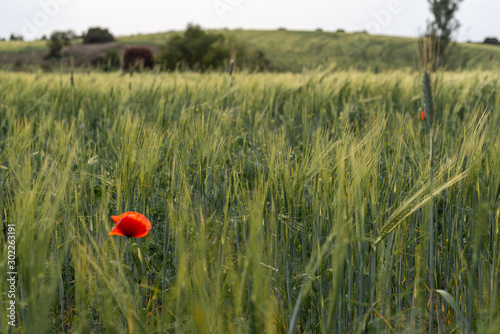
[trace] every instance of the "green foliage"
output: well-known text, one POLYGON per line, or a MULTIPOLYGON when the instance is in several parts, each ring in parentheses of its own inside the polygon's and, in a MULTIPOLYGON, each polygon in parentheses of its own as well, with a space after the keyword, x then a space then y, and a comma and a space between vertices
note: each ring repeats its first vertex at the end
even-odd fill
POLYGON ((99 27, 94 27, 96 28, 90 28, 84 37, 83 42, 84 44, 105 43, 111 42, 115 40, 113 36, 108 30, 109 29, 103 29, 99 27))
POLYGON ((100 61, 102 69, 105 71, 108 71, 119 68, 120 64, 120 54, 118 49, 116 48, 109 48, 111 49, 107 49, 104 58, 100 61))
POLYGON ((199 26, 189 25, 186 31, 183 35, 176 35, 170 38, 166 44, 160 48, 160 53, 157 61, 165 68, 169 70, 173 70, 177 68, 205 71, 209 69, 217 69, 228 64, 231 55, 239 67, 254 71, 271 70, 275 69, 274 64, 267 58, 262 50, 248 50, 247 46, 237 39, 233 38, 226 39, 223 34, 208 33, 199 26))
POLYGON ((230 51, 227 45, 224 44, 224 36, 220 34, 208 33, 199 26, 189 24, 183 35, 176 35, 169 39, 166 45, 162 46, 158 57, 158 62, 166 69, 173 70, 179 67, 195 70, 205 71, 209 69, 216 69, 221 67, 230 56, 230 51))
POLYGON ((487 37, 489 38, 485 38, 485 41, 484 39, 483 44, 496 45, 500 45, 500 41, 495 37, 487 37))
POLYGON ((49 47, 49 52, 46 56, 45 59, 56 58, 62 58, 62 51, 64 47, 71 45, 71 41, 75 36, 74 32, 70 31, 56 31, 51 34, 50 38, 47 42, 47 46, 49 47))

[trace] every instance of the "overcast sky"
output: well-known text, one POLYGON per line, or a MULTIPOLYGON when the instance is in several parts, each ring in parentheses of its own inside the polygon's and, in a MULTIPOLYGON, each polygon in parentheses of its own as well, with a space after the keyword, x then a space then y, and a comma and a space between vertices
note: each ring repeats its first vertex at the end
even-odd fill
MULTIPOLYGON (((189 22, 199 24, 205 28, 218 28, 273 29, 284 27, 290 30, 313 30, 319 27, 326 31, 334 31, 341 28, 349 32, 365 30, 373 34, 393 35, 414 37, 424 30, 426 20, 430 19, 427 0, 230 0, 143 0, 139 1, 125 0, 0 0, 0 37, 7 38, 12 33, 24 35, 26 39, 38 38, 55 30, 75 30, 78 34, 92 26, 108 27, 114 35, 126 35, 184 29, 189 22)), ((461 5, 458 15, 461 27, 455 38, 461 41, 481 41, 487 36, 495 36, 500 38, 500 0, 465 0, 461 5)))

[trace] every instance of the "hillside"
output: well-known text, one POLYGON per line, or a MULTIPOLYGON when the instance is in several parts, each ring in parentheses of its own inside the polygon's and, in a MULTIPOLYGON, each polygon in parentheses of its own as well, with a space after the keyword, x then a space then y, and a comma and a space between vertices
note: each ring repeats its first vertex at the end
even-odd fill
MULTIPOLYGON (((284 30, 270 31, 238 30, 218 30, 227 37, 246 42, 250 48, 260 49, 283 71, 299 72, 304 69, 308 69, 335 64, 340 68, 345 68, 381 70, 408 68, 415 68, 417 60, 416 55, 417 44, 415 38, 407 38, 373 35, 362 33, 346 33, 313 31, 288 31, 284 30)), ((479 70, 500 69, 500 47, 488 45, 467 43, 453 44, 454 49, 448 66, 449 70, 470 69, 479 70)), ((47 48, 44 40, 33 42, 0 42, 0 63, 12 63, 19 59, 27 63, 40 63, 47 48)), ((127 46, 137 44, 155 46, 162 45, 174 32, 118 37, 117 41, 127 46)), ((73 44, 81 44, 81 40, 75 40, 73 44)))

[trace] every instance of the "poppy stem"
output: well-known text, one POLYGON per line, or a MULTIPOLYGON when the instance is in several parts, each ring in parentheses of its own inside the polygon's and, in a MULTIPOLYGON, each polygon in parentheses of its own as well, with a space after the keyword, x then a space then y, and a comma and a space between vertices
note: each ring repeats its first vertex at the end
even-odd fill
POLYGON ((128 259, 124 258, 128 255, 126 254, 125 254, 127 247, 128 243, 128 239, 130 238, 126 237, 125 242, 123 248, 123 250, 121 252, 121 258, 125 261, 128 259))
POLYGON ((130 243, 131 237, 127 237, 125 244, 126 256, 125 265, 130 268, 130 274, 128 278, 129 282, 129 285, 131 285, 133 281, 134 273, 134 263, 132 259, 130 243))

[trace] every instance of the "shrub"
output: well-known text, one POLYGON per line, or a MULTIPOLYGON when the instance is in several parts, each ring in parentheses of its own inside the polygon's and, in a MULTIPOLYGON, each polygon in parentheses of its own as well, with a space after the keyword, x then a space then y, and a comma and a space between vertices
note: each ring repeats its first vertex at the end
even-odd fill
POLYGON ((71 40, 74 36, 73 31, 59 32, 56 31, 51 34, 50 38, 47 42, 49 49, 49 53, 45 57, 46 59, 53 58, 60 58, 62 55, 62 51, 63 47, 71 45, 71 40))
POLYGON ((115 40, 113 36, 108 30, 109 29, 102 29, 98 27, 94 27, 96 28, 89 28, 88 32, 87 33, 84 37, 84 39, 83 43, 85 44, 104 43, 111 42, 115 40))
POLYGON ((483 44, 498 45, 500 45, 500 41, 497 38, 493 37, 488 37, 484 40, 483 44))
POLYGON ((104 71, 110 71, 113 69, 117 69, 120 65, 120 54, 118 49, 116 48, 110 48, 112 49, 107 49, 104 57, 102 58, 97 59, 96 63, 98 63, 104 71))
POLYGON ((133 67, 137 66, 145 68, 149 68, 152 69, 154 65, 154 57, 153 53, 149 48, 145 47, 130 47, 125 50, 124 57, 124 69, 127 70, 133 67))
POLYGON ((204 71, 208 69, 221 67, 225 60, 229 59, 230 55, 230 50, 226 43, 223 35, 219 34, 208 33, 202 30, 200 26, 190 24, 183 35, 176 35, 167 41, 166 45, 160 48, 160 53, 157 61, 165 68, 173 71, 176 67, 181 66, 190 69, 204 71))

